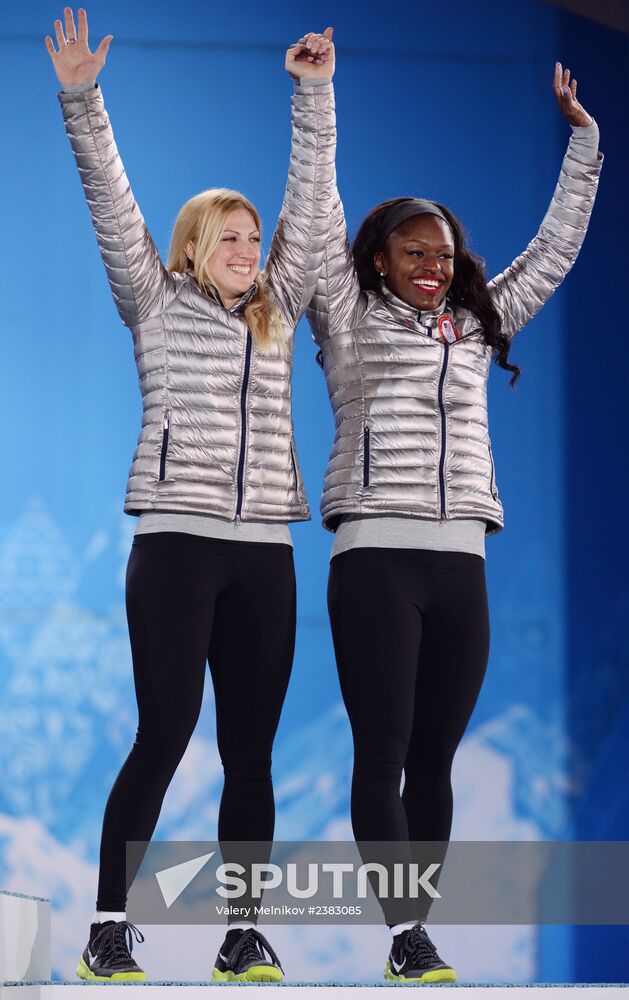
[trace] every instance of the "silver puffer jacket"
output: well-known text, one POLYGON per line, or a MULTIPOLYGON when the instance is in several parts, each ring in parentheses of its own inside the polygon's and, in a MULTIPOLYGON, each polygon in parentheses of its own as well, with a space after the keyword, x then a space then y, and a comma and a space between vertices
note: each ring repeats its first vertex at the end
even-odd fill
POLYGON ((291 409, 291 372, 294 329, 313 293, 323 257, 333 189, 335 126, 332 83, 319 81, 297 85, 292 105, 292 147, 285 199, 265 266, 266 287, 280 311, 289 348, 286 359, 263 354, 254 347, 241 312, 251 292, 229 309, 200 289, 191 275, 166 272, 130 189, 98 87, 85 93, 58 95, 116 305, 123 322, 132 330, 143 405, 142 426, 127 485, 125 509, 129 514, 160 510, 208 513, 230 519, 277 521, 306 520, 310 516, 294 445, 291 409))
MULTIPOLYGON (((418 313, 383 286, 381 295, 360 290, 348 241, 342 204, 336 193, 322 274, 307 314, 320 349, 336 426, 335 439, 325 475, 321 509, 324 525, 334 531, 342 515, 406 515, 429 519, 468 518, 486 520, 488 534, 503 528, 503 510, 498 494, 488 429, 486 387, 493 352, 486 344, 477 318, 462 308, 450 315, 461 339, 453 339, 451 327, 443 337, 420 323, 418 313)), ((551 204, 536 237, 508 269, 488 283, 492 298, 502 318, 503 331, 511 337, 538 312, 573 265, 585 235, 596 194, 602 158, 595 164, 583 162, 571 138, 551 204)))

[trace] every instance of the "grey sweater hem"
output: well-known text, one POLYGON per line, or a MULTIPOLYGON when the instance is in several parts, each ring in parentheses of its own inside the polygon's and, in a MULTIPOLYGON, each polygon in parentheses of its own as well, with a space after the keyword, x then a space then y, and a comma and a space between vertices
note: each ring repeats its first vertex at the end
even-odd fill
POLYGON ((160 532, 178 532, 195 535, 201 537, 233 541, 292 545, 290 531, 286 523, 257 522, 234 522, 212 516, 189 514, 149 512, 140 515, 135 536, 160 532))
POLYGON ((374 516, 370 517, 359 517, 350 515, 343 518, 336 532, 331 554, 331 558, 350 549, 368 547, 460 552, 478 555, 485 559, 485 541, 486 525, 484 521, 471 519, 432 520, 409 517, 374 516))

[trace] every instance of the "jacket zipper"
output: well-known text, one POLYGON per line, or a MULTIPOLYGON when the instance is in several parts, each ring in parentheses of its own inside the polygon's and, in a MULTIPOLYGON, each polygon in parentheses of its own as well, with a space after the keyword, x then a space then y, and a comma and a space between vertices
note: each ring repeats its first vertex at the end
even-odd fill
POLYGON ((441 447, 439 465, 440 516, 443 521, 447 516, 446 509, 445 474, 446 442, 446 415, 443 397, 443 388, 447 369, 449 354, 449 345, 444 343, 444 355, 438 388, 438 401, 441 419, 441 447))
POLYGON ((495 474, 495 468, 494 464, 492 447, 490 442, 488 442, 488 446, 490 461, 491 468, 490 491, 493 499, 497 500, 498 496, 498 492, 496 487, 495 474))
POLYGON ((163 429, 162 444, 160 456, 159 473, 159 482, 164 481, 166 476, 166 461, 168 449, 169 437, 169 422, 170 412, 166 411, 163 420, 163 429))
POLYGON ((244 471, 246 447, 247 425, 247 407, 246 402, 250 371, 252 348, 251 332, 247 331, 247 336, 245 362, 240 401, 241 421, 241 435, 239 456, 237 470, 237 488, 236 523, 240 524, 244 489, 244 471))
POLYGON ((364 443, 363 466, 363 486, 368 486, 370 479, 370 429, 369 424, 365 424, 364 429, 364 443))
POLYGON ((292 440, 291 439, 290 448, 290 452, 293 474, 294 480, 294 484, 295 492, 298 493, 299 492, 298 485, 298 479, 296 463, 292 440))

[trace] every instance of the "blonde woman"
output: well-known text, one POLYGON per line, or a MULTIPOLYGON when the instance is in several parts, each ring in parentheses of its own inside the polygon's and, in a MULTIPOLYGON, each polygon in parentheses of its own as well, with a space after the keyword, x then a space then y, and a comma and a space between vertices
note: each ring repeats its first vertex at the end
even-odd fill
MULTIPOLYGON (((78 33, 71 8, 45 43, 62 87, 60 102, 114 298, 123 323, 132 330, 143 405, 142 426, 128 481, 125 510, 139 519, 127 572, 127 608, 139 718, 136 741, 113 786, 104 815, 97 908, 77 973, 82 979, 104 981, 147 979, 132 957, 132 941, 144 938, 125 918, 126 893, 134 872, 125 872, 125 842, 151 839, 166 791, 194 730, 200 707, 207 659, 215 690, 218 744, 225 776, 218 826, 220 842, 255 841, 271 845, 274 829, 271 749, 291 670, 295 627, 295 584, 289 523, 310 518, 293 440, 291 410, 291 358, 294 329, 313 293, 323 253, 332 186, 335 134, 331 78, 335 67, 331 31, 310 35, 287 50, 285 66, 297 84, 292 109, 292 154, 284 204, 262 273, 260 219, 253 205, 240 193, 216 188, 192 197, 177 217, 167 267, 162 264, 128 184, 95 77, 103 66, 113 36, 106 36, 93 54, 89 50, 86 12, 78 10, 78 33)), ((253 920, 231 924, 212 973, 215 980, 280 981, 283 973, 275 952, 256 928, 253 920)))

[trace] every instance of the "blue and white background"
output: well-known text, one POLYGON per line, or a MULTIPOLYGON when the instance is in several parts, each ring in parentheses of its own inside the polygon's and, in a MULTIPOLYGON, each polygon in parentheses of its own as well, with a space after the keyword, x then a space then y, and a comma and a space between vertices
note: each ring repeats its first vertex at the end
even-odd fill
MULTIPOLYGON (((587 245, 566 284, 516 342, 512 355, 525 371, 516 394, 496 369, 490 386, 490 421, 508 527, 487 545, 493 645, 487 682, 455 765, 456 839, 626 839, 629 826, 629 682, 626 386, 629 363, 626 296, 628 36, 535 0, 420 3, 253 3, 93 0, 88 9, 93 44, 110 31, 115 37, 101 82, 127 172, 154 238, 165 256, 175 214, 187 197, 208 186, 225 185, 243 190, 262 211, 267 247, 281 202, 288 157, 290 82, 283 69, 283 49, 304 31, 336 26, 339 181, 352 233, 369 207, 385 198, 411 193, 441 200, 462 217, 491 274, 505 267, 533 236, 549 202, 569 132, 551 96, 551 76, 557 58, 577 74, 581 100, 598 120, 606 163, 587 245)), ((140 406, 131 343, 111 301, 56 100, 56 83, 42 40, 62 8, 49 0, 35 0, 4 13, 0 35, 0 385, 0 887, 52 898, 54 972, 71 976, 93 911, 101 817, 108 790, 133 740, 136 722, 123 598, 124 571, 135 522, 122 513, 123 490, 139 424, 140 406)), ((274 754, 278 839, 349 837, 350 731, 342 708, 324 603, 331 538, 315 519, 293 530, 299 589, 298 641, 293 674, 274 754)), ((434 933, 440 949, 468 981, 627 981, 628 929, 443 928, 434 933)), ((273 940, 293 980, 379 981, 389 945, 384 927, 274 929, 273 940)), ((222 775, 215 746, 213 698, 209 682, 201 721, 166 801, 156 836, 177 839, 214 838, 222 775)), ((325 387, 306 323, 298 329, 294 394, 297 443, 314 512, 333 431, 325 387)), ((219 942, 216 928, 153 928, 138 956, 152 978, 206 979, 219 942)))

